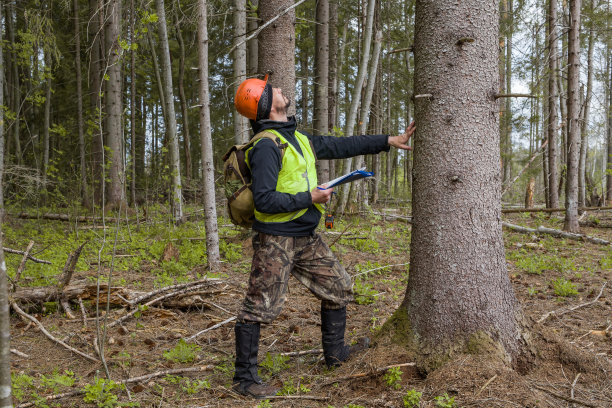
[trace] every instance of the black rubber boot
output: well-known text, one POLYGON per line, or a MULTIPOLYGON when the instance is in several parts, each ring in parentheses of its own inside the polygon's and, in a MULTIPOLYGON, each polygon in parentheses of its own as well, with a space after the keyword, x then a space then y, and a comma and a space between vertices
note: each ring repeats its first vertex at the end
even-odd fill
POLYGON ((366 337, 361 338, 357 344, 351 346, 344 344, 344 336, 346 324, 346 307, 339 309, 329 309, 321 308, 321 320, 322 342, 325 360, 326 364, 329 368, 340 365, 340 363, 346 361, 350 355, 364 350, 369 347, 370 339, 366 337))
POLYGON ((257 373, 258 368, 257 363, 259 336, 260 338, 260 323, 256 322, 251 322, 247 323, 237 322, 235 326, 236 348, 235 372, 233 380, 234 384, 234 389, 241 394, 261 399, 276 395, 278 388, 270 386, 264 383, 257 373))

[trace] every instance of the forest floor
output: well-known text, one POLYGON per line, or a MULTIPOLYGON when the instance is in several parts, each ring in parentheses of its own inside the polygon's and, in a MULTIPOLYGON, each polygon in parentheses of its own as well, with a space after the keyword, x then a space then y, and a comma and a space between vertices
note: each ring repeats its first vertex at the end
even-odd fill
MULTIPOLYGON (((612 279, 612 247, 578 241, 504 231, 510 279, 530 326, 532 340, 537 350, 536 364, 522 375, 482 355, 459 354, 425 378, 418 373, 408 352, 380 333, 380 328, 402 302, 408 275, 410 224, 375 216, 340 220, 332 233, 322 233, 355 281, 356 302, 348 306, 347 340, 366 335, 375 338, 374 347, 333 370, 327 370, 320 354, 282 355, 294 352, 320 349, 319 302, 292 277, 287 301, 280 318, 262 328, 259 356, 261 376, 283 389, 280 396, 262 402, 244 398, 231 390, 234 349, 233 317, 239 308, 247 285, 251 252, 250 234, 220 219, 222 272, 206 275, 202 214, 176 229, 150 209, 148 220, 123 224, 117 234, 113 222, 105 227, 84 223, 9 218, 4 226, 4 247, 22 250, 34 239, 34 256, 51 261, 51 266, 28 261, 17 286, 55 285, 70 252, 87 240, 70 284, 96 284, 98 271, 106 282, 112 264, 113 286, 144 293, 173 284, 207 278, 218 279, 198 289, 192 308, 140 306, 134 315, 107 330, 104 353, 112 381, 105 381, 103 365, 86 359, 47 338, 38 327, 11 313, 12 347, 25 355, 11 354, 15 406, 88 407, 140 406, 145 407, 388 407, 612 407, 612 283, 604 284, 612 279), (124 388, 120 381, 154 373, 159 374, 141 381, 129 381, 124 388), (207 328, 211 329, 186 343, 181 340, 207 328), (199 367, 200 373, 180 370, 199 367), (45 399, 67 393, 63 398, 45 399), (392 364, 401 366, 381 371, 392 364)), ((23 310, 37 318, 54 337, 83 352, 97 357, 92 345, 96 336, 96 302, 84 297, 85 320, 77 302, 71 302, 75 318, 69 319, 55 301, 43 305, 20 303, 23 310)), ((582 228, 585 234, 612 241, 612 213, 591 213, 585 218, 592 226, 582 228)), ((505 221, 531 227, 562 228, 562 219, 540 215, 520 214, 504 217, 505 221)), ((114 321, 127 313, 126 307, 113 306, 105 317, 106 302, 100 304, 100 320, 114 321)), ((22 256, 6 254, 9 276, 14 277, 22 256)))

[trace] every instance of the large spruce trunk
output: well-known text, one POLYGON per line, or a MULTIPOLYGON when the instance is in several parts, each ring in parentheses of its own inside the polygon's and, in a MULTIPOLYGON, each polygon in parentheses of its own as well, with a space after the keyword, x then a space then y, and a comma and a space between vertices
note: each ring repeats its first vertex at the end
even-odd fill
POLYGON ((497 92, 499 87, 498 64, 498 8, 495 2, 476 0, 453 3, 425 0, 417 2, 414 53, 415 58, 416 132, 413 177, 413 222, 409 279, 405 298, 398 312, 406 312, 410 326, 407 335, 414 339, 423 358, 422 369, 436 368, 441 356, 460 349, 470 340, 488 338, 498 345, 505 362, 518 363, 524 346, 521 334, 521 313, 507 273, 501 225, 499 133, 497 92))
POLYGON ((549 5, 547 17, 548 65, 549 70, 548 75, 548 104, 547 135, 549 141, 548 146, 548 204, 550 208, 559 208, 559 199, 558 188, 559 184, 558 165, 559 156, 558 139, 558 119, 556 107, 557 91, 557 65, 558 59, 557 52, 557 32, 556 28, 557 12, 557 0, 549 0, 549 5))
MULTIPOLYGON (((287 112, 289 116, 295 114, 295 86, 296 82, 295 73, 295 9, 291 9, 259 33, 258 64, 258 70, 261 75, 272 71, 269 82, 274 87, 282 88, 283 94, 291 101, 291 106, 287 112)), ((293 0, 270 0, 259 2, 259 15, 261 23, 264 24, 294 4, 293 0)))

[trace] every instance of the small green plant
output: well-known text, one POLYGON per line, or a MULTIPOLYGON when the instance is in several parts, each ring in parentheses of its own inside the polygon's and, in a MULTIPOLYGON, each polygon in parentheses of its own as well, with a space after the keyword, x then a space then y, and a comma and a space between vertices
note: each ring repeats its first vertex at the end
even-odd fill
POLYGON ((401 378, 402 372, 400 368, 401 367, 393 367, 387 371, 383 377, 383 378, 388 386, 393 388, 396 389, 400 389, 401 387, 401 378))
POLYGON ((12 374, 11 376, 12 392, 13 396, 19 401, 20 401, 24 398, 26 394, 28 389, 34 388, 34 378, 28 375, 24 374, 12 374))
POLYGON ((84 388, 85 393, 84 402, 95 404, 100 408, 115 408, 118 404, 118 396, 113 391, 117 390, 118 391, 124 388, 124 386, 111 380, 106 380, 101 378, 97 378, 94 384, 86 384, 84 388))
POLYGON ((564 278, 560 277, 552 282, 553 288, 556 295, 560 297, 566 297, 578 295, 578 291, 576 289, 576 285, 564 278))
POLYGON ((173 362, 187 363, 192 362, 196 359, 197 354, 202 350, 198 345, 194 344, 189 344, 184 341, 186 340, 180 339, 177 345, 173 348, 163 353, 163 357, 173 362))
POLYGON ((367 238, 369 239, 361 240, 355 240, 353 247, 361 252, 365 252, 374 254, 378 252, 379 250, 379 243, 375 240, 371 239, 367 238))
POLYGON ((437 396, 434 398, 435 402, 435 406, 439 408, 454 408, 457 406, 454 397, 450 397, 446 392, 445 394, 441 396, 437 396))
POLYGON ((376 301, 376 296, 377 292, 373 288, 371 284, 365 282, 361 279, 357 278, 355 281, 353 288, 355 295, 355 300, 357 304, 364 305, 371 304, 376 301))
POLYGON ((528 287, 527 291, 529 296, 535 296, 538 292, 539 294, 539 290, 533 287, 528 287))
POLYGON ((74 372, 67 370, 64 371, 64 374, 60 374, 56 369, 52 375, 48 377, 42 374, 41 381, 41 386, 45 387, 54 393, 58 393, 61 387, 71 387, 75 384, 74 372))
POLYGON ((297 393, 297 390, 293 384, 293 382, 290 378, 288 381, 283 382, 283 386, 282 387, 277 393, 277 395, 283 395, 288 396, 297 393))
POLYGON ((207 379, 201 380, 198 379, 192 380, 188 378, 183 378, 180 384, 180 388, 189 395, 192 395, 197 393, 204 389, 210 389, 210 383, 207 379))
POLYGON ((290 367, 287 363, 291 357, 278 354, 274 354, 266 353, 266 357, 259 363, 259 367, 265 369, 266 373, 262 373, 260 369, 259 375, 265 378, 265 380, 269 380, 273 376, 290 367))
POLYGON ((269 399, 267 399, 262 401, 256 405, 256 408, 270 408, 272 407, 271 403, 269 399))
POLYGON ((238 244, 229 243, 224 240, 219 240, 219 249, 222 254, 224 258, 227 262, 231 264, 236 262, 242 258, 242 246, 238 244))
POLYGON ((419 392, 413 389, 409 389, 406 393, 403 398, 403 401, 404 407, 411 408, 417 408, 419 407, 422 396, 422 392, 419 392))

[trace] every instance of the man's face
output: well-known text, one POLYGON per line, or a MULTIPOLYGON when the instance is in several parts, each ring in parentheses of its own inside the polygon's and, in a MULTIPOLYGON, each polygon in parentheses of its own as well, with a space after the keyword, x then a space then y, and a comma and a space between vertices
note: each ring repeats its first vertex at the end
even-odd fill
POLYGON ((282 93, 282 88, 273 88, 273 97, 272 106, 277 112, 286 114, 288 109, 292 102, 282 93))

